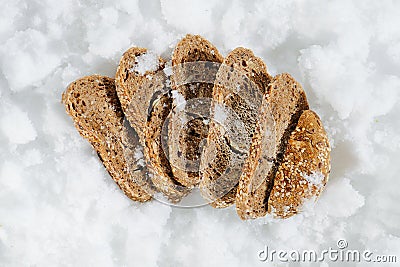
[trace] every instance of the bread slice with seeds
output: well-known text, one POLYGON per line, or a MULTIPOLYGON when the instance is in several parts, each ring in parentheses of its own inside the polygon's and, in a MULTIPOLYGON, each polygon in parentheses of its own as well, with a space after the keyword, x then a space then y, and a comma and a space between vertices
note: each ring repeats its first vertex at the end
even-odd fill
POLYGON ((175 179, 168 157, 169 150, 162 145, 167 141, 162 139, 168 138, 168 129, 163 126, 168 123, 167 118, 172 106, 172 99, 170 93, 161 96, 155 101, 150 109, 150 114, 144 129, 145 141, 145 156, 147 161, 152 167, 152 174, 151 179, 156 188, 173 203, 177 203, 190 192, 190 188, 185 187, 175 179))
POLYGON ((119 63, 115 77, 116 90, 121 103, 122 109, 127 118, 132 126, 137 132, 141 141, 144 142, 143 130, 149 115, 149 108, 154 100, 154 95, 158 92, 164 91, 165 77, 163 70, 165 63, 163 59, 145 48, 136 47, 132 47, 124 53, 119 63))
POLYGON ((261 59, 255 56, 251 50, 245 48, 239 47, 230 52, 220 67, 216 76, 215 85, 213 89, 213 103, 212 110, 214 121, 210 123, 210 128, 209 133, 202 157, 201 168, 202 180, 200 184, 200 188, 204 197, 210 201, 212 206, 219 208, 227 207, 235 202, 236 192, 237 187, 244 162, 248 155, 251 141, 258 117, 258 111, 261 105, 262 97, 271 78, 267 71, 267 67, 261 59))
POLYGON ((132 47, 124 53, 120 61, 116 74, 116 85, 118 96, 121 101, 123 110, 127 118, 138 134, 140 142, 144 147, 144 158, 148 168, 148 174, 156 190, 164 195, 173 203, 179 202, 189 191, 174 179, 168 159, 168 150, 162 146, 163 142, 162 138, 166 137, 167 134, 162 132, 165 121, 171 110, 172 98, 166 86, 166 77, 163 70, 165 66, 165 61, 153 53, 144 48, 132 47))
MULTIPOLYGON (((96 151, 100 159, 112 178, 127 196, 133 200, 142 202, 150 200, 151 196, 142 186, 150 186, 145 179, 145 168, 139 166, 139 162, 131 158, 129 163, 124 155, 124 146, 123 139, 138 140, 129 125, 124 126, 122 109, 116 93, 114 79, 98 75, 94 75, 81 78, 70 84, 62 96, 62 101, 66 108, 67 113, 71 116, 77 129, 82 136, 88 140, 96 151)), ((134 143, 129 146, 134 149, 134 143)))
POLYGON ((179 42, 173 52, 172 59, 172 75, 171 80, 175 98, 173 111, 170 122, 169 142, 170 160, 175 179, 185 186, 192 187, 196 186, 200 181, 199 170, 201 151, 201 147, 208 133, 208 126, 207 122, 209 114, 209 101, 212 96, 213 84, 217 70, 223 58, 215 46, 201 36, 188 34, 179 42))
POLYGON ((325 186, 327 182, 330 169, 330 147, 328 139, 319 117, 316 113, 310 110, 305 110, 300 117, 295 130, 291 133, 283 159, 282 163, 279 165, 272 190, 268 202, 268 213, 271 213, 274 217, 281 218, 287 218, 301 211, 306 201, 311 200, 316 200, 325 186))
POLYGON ((303 111, 309 109, 305 93, 300 84, 292 77, 287 73, 276 75, 269 85, 264 95, 263 103, 260 110, 260 115, 252 141, 249 156, 246 161, 240 179, 236 199, 236 207, 238 215, 243 219, 250 219, 265 216, 267 209, 267 203, 272 187, 274 178, 277 170, 282 160, 290 134, 295 129, 298 120, 303 111))

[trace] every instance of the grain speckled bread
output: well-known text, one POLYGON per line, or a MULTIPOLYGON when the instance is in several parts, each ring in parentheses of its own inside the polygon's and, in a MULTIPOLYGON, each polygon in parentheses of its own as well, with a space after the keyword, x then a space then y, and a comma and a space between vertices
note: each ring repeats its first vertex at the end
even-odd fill
MULTIPOLYGON (((255 56, 251 50, 245 48, 239 47, 230 52, 219 69, 216 76, 215 85, 213 89, 213 98, 216 104, 221 106, 228 114, 232 113, 233 120, 239 120, 243 123, 242 128, 229 131, 230 126, 228 122, 210 123, 210 128, 206 146, 203 153, 201 166, 202 180, 200 184, 200 188, 204 197, 211 201, 211 205, 218 208, 223 208, 235 203, 236 191, 244 161, 248 155, 251 138, 253 134, 258 116, 258 110, 261 104, 262 96, 271 78, 267 71, 267 67, 261 59, 255 56), (215 159, 209 158, 215 155, 215 159), (228 135, 234 131, 235 134, 228 135)), ((213 106, 213 111, 217 121, 219 116, 215 110, 217 107, 213 106)))
MULTIPOLYGON (((223 58, 215 46, 201 36, 188 34, 179 42, 174 50, 172 57, 172 61, 173 73, 171 79, 172 85, 175 95, 179 95, 186 103, 186 113, 177 114, 176 106, 180 104, 175 101, 172 117, 170 124, 170 140, 169 145, 171 166, 175 179, 185 186, 192 187, 196 186, 200 181, 199 170, 201 151, 201 142, 207 137, 208 131, 208 125, 204 123, 204 119, 208 119, 206 114, 189 116, 189 110, 203 109, 203 108, 195 105, 204 105, 194 99, 205 98, 212 98, 213 84, 217 67, 213 73, 213 65, 210 69, 204 62, 210 62, 221 63, 223 58), (190 62, 197 63, 190 67, 190 62), (210 82, 200 82, 205 79, 210 82), (182 114, 186 118, 182 120, 182 114)), ((209 106, 206 111, 209 112, 209 106)))
POLYGON ((282 162, 279 166, 268 202, 268 213, 271 213, 274 217, 283 218, 289 217, 301 211, 304 203, 309 199, 316 200, 325 186, 327 181, 330 170, 330 145, 325 131, 319 118, 316 113, 310 110, 305 110, 300 117, 295 130, 291 133, 282 162))
POLYGON ((145 48, 136 47, 132 47, 125 52, 120 60, 115 77, 116 90, 124 113, 132 126, 137 132, 142 143, 144 141, 143 130, 149 114, 149 107, 153 98, 154 93, 158 91, 162 91, 165 83, 165 77, 162 70, 165 64, 165 61, 145 48))
POLYGON ((249 156, 246 161, 240 179, 236 197, 236 207, 238 215, 243 219, 250 219, 265 216, 267 209, 267 203, 277 169, 281 162, 291 132, 295 129, 298 120, 303 110, 309 109, 305 93, 300 84, 296 81, 287 73, 276 75, 269 85, 264 95, 264 99, 260 111, 260 119, 257 125, 251 144, 249 156))
POLYGON ((150 114, 144 130, 145 140, 145 155, 147 162, 149 162, 152 167, 153 173, 152 171, 151 179, 155 187, 169 199, 173 203, 177 203, 190 192, 190 188, 188 188, 179 183, 174 177, 168 158, 167 153, 169 153, 162 145, 162 138, 167 137, 168 133, 165 133, 163 126, 171 109, 172 101, 170 95, 162 95, 158 100, 154 102, 151 108, 150 114))
POLYGON ((132 47, 126 51, 120 61, 116 74, 116 85, 118 96, 121 101, 122 108, 127 118, 138 134, 140 142, 144 147, 144 159, 147 164, 148 170, 148 175, 157 191, 162 193, 165 196, 173 203, 179 202, 189 191, 174 179, 168 159, 168 151, 163 149, 161 139, 164 135, 162 133, 163 125, 167 116, 171 110, 172 97, 165 86, 166 77, 163 71, 166 62, 161 58, 144 48, 132 47))
POLYGON ((303 210, 307 202, 316 200, 327 183, 330 170, 330 147, 328 137, 317 114, 310 110, 305 93, 300 84, 286 72, 271 78, 265 64, 249 50, 241 47, 235 49, 224 59, 210 42, 197 35, 186 35, 175 47, 171 61, 172 70, 167 69, 165 60, 144 48, 133 47, 126 51, 121 59, 114 79, 98 75, 86 76, 70 84, 62 96, 62 100, 79 133, 89 141, 112 178, 128 197, 136 201, 145 202, 153 197, 160 200, 159 193, 175 205, 194 188, 198 186, 202 195, 213 207, 223 208, 236 203, 237 214, 243 220, 261 217, 268 213, 277 218, 287 218, 303 210))
MULTIPOLYGON (((129 125, 123 125, 123 115, 120 104, 115 89, 114 79, 97 75, 82 78, 70 84, 62 96, 62 101, 66 108, 67 113, 71 116, 77 129, 82 136, 88 140, 97 152, 100 159, 113 179, 127 196, 133 200, 142 202, 150 200, 151 196, 141 187, 145 185, 145 168, 138 168, 138 162, 127 162, 124 153, 124 148, 123 139, 127 139, 136 140, 129 125)), ((135 145, 134 143, 129 145, 132 149, 135 145)))

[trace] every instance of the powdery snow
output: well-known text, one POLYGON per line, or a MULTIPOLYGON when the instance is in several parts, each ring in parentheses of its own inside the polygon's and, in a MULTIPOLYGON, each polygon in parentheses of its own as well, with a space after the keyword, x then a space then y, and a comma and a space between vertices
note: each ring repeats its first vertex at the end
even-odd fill
POLYGON ((324 176, 320 171, 311 171, 311 172, 309 175, 305 174, 302 175, 306 180, 308 183, 314 185, 319 188, 323 186, 323 181, 325 177, 324 176))
POLYGON ((182 111, 184 110, 186 105, 186 101, 184 97, 181 93, 176 90, 172 90, 171 92, 173 100, 173 102, 175 106, 177 111, 182 111))
POLYGON ((132 72, 136 72, 142 75, 146 74, 148 72, 152 72, 157 70, 159 65, 159 63, 158 56, 152 52, 148 52, 136 57, 136 61, 132 63, 133 67, 129 70, 132 72))
POLYGON ((214 110, 213 119, 218 123, 222 125, 224 125, 228 116, 227 111, 227 110, 224 105, 217 103, 215 103, 214 106, 214 110))
POLYGON ((166 1, 118 0, 82 1, 21 0, 3 2, 0 11, 0 266, 204 266, 269 266, 270 262, 259 262, 257 253, 267 245, 272 249, 324 250, 336 246, 338 239, 346 239, 351 249, 368 249, 377 254, 397 255, 400 261, 399 157, 400 145, 400 31, 400 1, 334 1, 302 0, 256 1, 222 0, 166 1), (186 33, 201 34, 217 46, 223 55, 238 46, 248 47, 264 60, 271 75, 289 71, 303 86, 311 106, 320 116, 329 135, 332 146, 332 170, 327 186, 316 203, 308 203, 303 213, 285 220, 275 220, 268 216, 252 221, 243 222, 238 218, 234 207, 222 210, 206 207, 191 209, 173 208, 156 201, 143 204, 135 203, 126 198, 111 179, 87 141, 80 137, 60 102, 62 93, 68 84, 79 77, 96 73, 113 77, 122 53, 133 45, 154 51, 138 59, 137 71, 142 73, 158 64, 157 54, 169 59, 174 46, 186 33))
POLYGON ((145 166, 145 162, 143 152, 143 147, 141 146, 137 146, 134 153, 134 157, 136 161, 136 162, 139 166, 143 167, 145 166))

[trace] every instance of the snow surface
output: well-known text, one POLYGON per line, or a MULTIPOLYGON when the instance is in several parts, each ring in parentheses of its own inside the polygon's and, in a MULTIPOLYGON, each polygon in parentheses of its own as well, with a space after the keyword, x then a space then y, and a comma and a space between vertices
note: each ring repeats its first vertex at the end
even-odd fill
POLYGON ((258 262, 257 253, 267 245, 273 249, 325 249, 335 246, 338 239, 345 238, 352 249, 369 249, 378 254, 395 254, 400 261, 400 196, 399 192, 400 106, 400 1, 322 1, 318 0, 278 1, 199 0, 187 1, 106 0, 94 1, 72 0, 55 1, 47 0, 0 0, 0 266, 269 266, 268 262, 258 262), (186 33, 201 34, 215 44, 224 55, 237 46, 247 46, 265 61, 271 74, 289 72, 304 86, 311 106, 320 116, 329 134, 332 146, 332 172, 326 188, 316 204, 303 213, 286 220, 273 220, 268 217, 248 222, 240 221, 233 207, 223 210, 206 207, 192 209, 172 208, 156 201, 144 204, 130 202, 110 178, 88 143, 78 134, 60 102, 62 93, 68 84, 79 77, 95 73, 113 76, 122 53, 132 45, 145 47, 165 57, 170 56, 173 47, 186 33))

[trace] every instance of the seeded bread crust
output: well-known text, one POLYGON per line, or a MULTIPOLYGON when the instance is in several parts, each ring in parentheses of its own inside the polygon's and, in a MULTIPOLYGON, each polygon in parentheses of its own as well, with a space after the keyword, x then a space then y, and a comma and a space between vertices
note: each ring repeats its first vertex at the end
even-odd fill
POLYGON ((276 76, 269 85, 264 95, 264 101, 260 110, 261 115, 253 137, 249 155, 244 166, 242 174, 240 178, 239 185, 236 197, 236 207, 238 215, 243 219, 250 219, 265 216, 267 211, 267 203, 277 169, 282 160, 290 134, 295 128, 301 113, 309 108, 305 93, 300 84, 292 78, 289 74, 285 73, 276 76))
POLYGON ((306 110, 302 114, 295 129, 290 136, 283 160, 279 167, 275 178, 273 187, 268 202, 268 212, 277 218, 287 218, 301 211, 305 202, 311 199, 316 200, 327 183, 330 170, 330 147, 328 139, 319 117, 316 113, 310 110, 306 110))
POLYGON ((123 138, 135 139, 127 129, 132 130, 129 125, 123 125, 123 113, 115 89, 114 79, 97 75, 82 78, 70 84, 62 96, 62 101, 66 108, 67 113, 71 116, 78 131, 82 136, 88 140, 96 151, 100 159, 112 178, 127 196, 133 200, 143 202, 150 200, 151 197, 139 184, 145 185, 144 176, 145 168, 138 168, 138 163, 134 161, 128 162, 124 156, 124 151, 123 138))
MULTIPOLYGON (((212 97, 213 83, 217 69, 213 72, 213 65, 210 69, 201 62, 210 62, 221 63, 223 58, 215 46, 201 36, 188 34, 179 42, 173 52, 172 59, 173 74, 171 78, 172 82, 172 88, 178 92, 187 102, 186 110, 195 110, 197 102, 188 100, 202 98, 206 99, 212 97), (205 76, 210 83, 200 82, 190 82, 190 79, 203 81, 205 76), (196 62, 196 66, 192 68, 184 63, 196 62)), ((204 119, 208 119, 206 114, 190 117, 189 115, 183 122, 180 117, 181 115, 172 114, 172 118, 170 122, 170 138, 179 138, 177 142, 169 142, 170 160, 174 176, 177 181, 182 184, 189 187, 194 187, 200 182, 199 169, 201 153, 201 144, 208 134, 208 125, 204 123, 204 119)), ((176 108, 174 108, 172 113, 176 113, 176 108)), ((208 113, 210 108, 207 108, 208 113)))
POLYGON ((245 48, 239 47, 230 52, 219 69, 216 78, 213 94, 213 98, 216 104, 221 106, 229 113, 233 113, 243 124, 243 128, 235 136, 238 141, 235 142, 225 129, 231 126, 218 123, 211 123, 206 146, 202 157, 201 172, 203 178, 200 184, 200 188, 202 193, 205 198, 210 200, 213 207, 223 208, 232 205, 235 201, 236 191, 244 161, 248 155, 250 142, 256 125, 256 121, 259 115, 258 110, 261 104, 262 96, 271 78, 267 71, 267 67, 261 59, 255 56, 251 50, 245 48), (215 155, 215 159, 208 158, 215 155))

